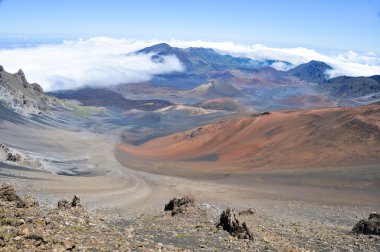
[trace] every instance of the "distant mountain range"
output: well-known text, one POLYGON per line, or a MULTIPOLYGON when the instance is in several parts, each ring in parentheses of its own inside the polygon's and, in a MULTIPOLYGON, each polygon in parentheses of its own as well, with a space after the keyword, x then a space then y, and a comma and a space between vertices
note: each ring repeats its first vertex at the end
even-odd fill
MULTIPOLYGON (((137 53, 152 53, 152 60, 159 61, 163 60, 162 56, 175 55, 185 67, 185 72, 168 74, 157 76, 150 82, 154 85, 167 86, 182 89, 193 88, 207 83, 211 80, 228 81, 231 85, 238 78, 249 81, 246 75, 253 74, 265 76, 264 78, 256 78, 255 82, 260 81, 265 83, 263 79, 270 83, 274 83, 273 79, 284 78, 284 74, 280 73, 282 71, 267 71, 275 63, 280 62, 290 67, 291 63, 285 61, 267 60, 255 60, 245 57, 236 57, 226 54, 221 54, 210 48, 178 48, 162 43, 137 51, 137 53)), ((285 72, 285 75, 293 76, 300 80, 308 83, 323 84, 318 90, 324 92, 334 98, 343 99, 349 99, 374 94, 375 98, 380 90, 379 76, 363 77, 354 77, 342 76, 330 79, 328 71, 334 68, 323 62, 313 60, 307 63, 301 64, 285 72)), ((288 84, 292 84, 290 80, 284 80, 288 84)))
POLYGON ((153 53, 152 60, 159 62, 163 60, 162 56, 175 55, 185 67, 185 71, 188 73, 203 73, 214 70, 233 69, 255 69, 266 66, 270 66, 274 63, 280 62, 291 67, 291 63, 285 61, 269 60, 255 60, 245 57, 236 57, 226 54, 222 54, 215 51, 214 49, 197 47, 183 48, 172 47, 166 43, 162 43, 137 51, 138 54, 145 53, 143 54, 153 53))
POLYGON ((288 62, 268 59, 262 60, 256 60, 245 57, 237 57, 221 53, 209 48, 200 48, 196 47, 182 48, 173 47, 165 43, 161 43, 135 52, 137 54, 149 54, 153 62, 161 62, 165 60, 165 56, 175 55, 184 67, 184 71, 165 74, 156 75, 149 81, 142 83, 133 83, 133 92, 129 92, 128 84, 120 84, 115 87, 93 89, 89 88, 56 92, 50 93, 60 98, 76 99, 87 105, 114 106, 124 109, 136 108, 143 110, 154 110, 171 104, 198 105, 207 103, 207 99, 230 98, 217 101, 218 108, 231 108, 231 104, 235 104, 231 99, 235 100, 241 110, 240 105, 259 110, 275 110, 279 109, 341 106, 352 106, 380 101, 380 85, 379 76, 363 77, 354 77, 342 76, 330 79, 328 72, 335 69, 324 62, 314 60, 294 67, 288 62), (287 71, 280 71, 270 67, 275 63, 281 63, 293 68, 287 71))

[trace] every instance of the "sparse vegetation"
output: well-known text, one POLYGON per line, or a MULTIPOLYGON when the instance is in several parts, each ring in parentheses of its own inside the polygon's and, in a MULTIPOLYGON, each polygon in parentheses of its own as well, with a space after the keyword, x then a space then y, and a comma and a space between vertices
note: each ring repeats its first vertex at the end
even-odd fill
POLYGON ((65 106, 66 106, 74 110, 77 115, 85 117, 89 117, 94 114, 97 113, 102 113, 107 112, 107 109, 103 107, 87 106, 80 105, 72 101, 66 101, 64 102, 65 106))

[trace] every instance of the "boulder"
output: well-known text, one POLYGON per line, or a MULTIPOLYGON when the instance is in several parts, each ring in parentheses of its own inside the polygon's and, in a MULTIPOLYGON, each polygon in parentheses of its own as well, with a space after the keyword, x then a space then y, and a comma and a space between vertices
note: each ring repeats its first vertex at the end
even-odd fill
POLYGON ((184 197, 180 198, 172 198, 174 199, 170 200, 168 204, 166 204, 164 210, 167 211, 171 211, 173 216, 182 213, 180 214, 187 212, 190 208, 194 209, 195 208, 195 204, 194 199, 193 199, 189 197, 184 197))
POLYGON ((4 69, 2 65, 0 65, 0 72, 3 71, 4 71, 4 69))
POLYGON ((12 186, 8 185, 2 185, 2 187, 0 189, 0 200, 11 202, 16 202, 16 207, 18 208, 22 208, 26 207, 26 203, 18 196, 15 190, 12 186))
POLYGON ((353 227, 352 232, 360 234, 358 233, 369 235, 380 235, 380 214, 378 213, 371 213, 368 219, 361 220, 353 227))
POLYGON ((12 186, 8 185, 2 185, 2 187, 0 189, 0 199, 4 200, 5 201, 17 201, 21 200, 19 196, 16 193, 16 192, 12 186))
POLYGON ((64 200, 60 200, 58 201, 58 205, 57 205, 59 209, 69 209, 71 206, 70 201, 67 199, 62 199, 64 200))
POLYGON ((253 235, 248 227, 245 222, 241 223, 241 222, 238 218, 238 214, 233 209, 227 208, 226 210, 222 212, 218 225, 218 227, 221 227, 232 235, 238 238, 239 239, 253 239, 253 235))
POLYGON ((72 200, 71 205, 71 207, 82 207, 79 196, 77 195, 75 195, 72 200))
POLYGON ((77 195, 75 195, 72 200, 71 202, 67 199, 59 200, 58 203, 58 208, 61 209, 79 208, 81 208, 82 207, 79 196, 77 195))
POLYGON ((7 155, 6 160, 6 161, 17 162, 21 161, 21 155, 18 154, 14 154, 9 152, 7 155))
POLYGON ((0 149, 4 151, 5 152, 9 152, 9 148, 4 144, 0 144, 0 149))

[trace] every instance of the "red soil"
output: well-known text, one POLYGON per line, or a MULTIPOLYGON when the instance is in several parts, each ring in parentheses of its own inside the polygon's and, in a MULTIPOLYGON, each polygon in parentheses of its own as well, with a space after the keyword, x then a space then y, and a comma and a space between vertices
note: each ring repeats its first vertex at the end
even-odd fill
POLYGON ((247 169, 262 167, 289 168, 327 167, 339 165, 351 165, 380 164, 380 105, 376 104, 357 108, 334 108, 311 110, 301 110, 290 112, 274 112, 269 115, 229 120, 211 124, 188 131, 154 139, 140 146, 116 145, 119 151, 148 160, 179 162, 190 166, 208 163, 207 167, 217 167, 247 169), (201 158, 210 155, 218 156, 218 160, 212 161, 201 158))

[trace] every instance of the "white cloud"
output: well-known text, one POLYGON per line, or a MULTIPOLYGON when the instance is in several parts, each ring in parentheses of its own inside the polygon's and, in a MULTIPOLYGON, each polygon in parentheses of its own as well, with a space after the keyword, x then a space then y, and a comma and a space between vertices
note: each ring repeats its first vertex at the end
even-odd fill
MULTIPOLYGON (((353 51, 336 54, 324 54, 314 50, 300 47, 294 48, 278 48, 265 46, 260 44, 246 45, 228 42, 187 41, 173 40, 137 40, 117 39, 102 37, 95 38, 67 41, 57 45, 42 45, 37 47, 0 50, 0 62, 8 71, 15 72, 22 67, 30 82, 38 82, 47 90, 63 88, 73 88, 85 85, 108 85, 149 80, 155 74, 165 73, 173 71, 182 71, 182 66, 176 57, 166 57, 163 63, 152 62, 149 55, 136 55, 131 52, 159 43, 164 42, 177 47, 204 47, 213 48, 222 53, 227 53, 238 56, 246 56, 255 59, 270 59, 287 61, 295 65, 314 60, 324 61, 336 69, 328 74, 332 76, 343 75, 359 76, 380 74, 380 56, 375 53, 360 54, 353 51)), ((286 69, 284 64, 276 64, 272 66, 282 71, 286 69)))
POLYGON ((276 70, 285 71, 290 70, 288 69, 292 68, 292 66, 283 62, 279 61, 280 62, 275 62, 271 64, 271 67, 275 68, 276 70))
POLYGON ((36 82, 41 84, 45 90, 65 89, 74 88, 86 85, 95 86, 103 86, 121 83, 126 83, 144 81, 148 80, 155 74, 165 73, 175 71, 182 71, 183 67, 179 61, 175 56, 165 56, 163 62, 153 62, 150 58, 151 55, 138 55, 130 53, 148 45, 156 43, 153 41, 148 42, 140 41, 121 40, 108 38, 93 38, 84 40, 68 41, 58 45, 42 45, 37 47, 0 50, 0 55, 1 63, 7 71, 16 72, 19 68, 23 69, 29 82, 36 82))

